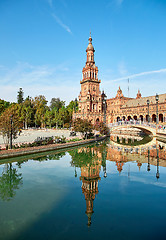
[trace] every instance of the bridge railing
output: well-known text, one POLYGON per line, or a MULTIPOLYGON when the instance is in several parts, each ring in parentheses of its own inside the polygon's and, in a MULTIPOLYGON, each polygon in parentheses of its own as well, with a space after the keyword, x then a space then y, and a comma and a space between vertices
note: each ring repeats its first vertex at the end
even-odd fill
POLYGON ((166 134, 166 128, 165 126, 161 126, 160 124, 157 125, 153 123, 151 123, 140 121, 135 120, 132 120, 128 121, 121 121, 113 123, 108 124, 108 127, 111 128, 121 126, 143 126, 149 128, 156 129, 157 133, 161 133, 166 134))

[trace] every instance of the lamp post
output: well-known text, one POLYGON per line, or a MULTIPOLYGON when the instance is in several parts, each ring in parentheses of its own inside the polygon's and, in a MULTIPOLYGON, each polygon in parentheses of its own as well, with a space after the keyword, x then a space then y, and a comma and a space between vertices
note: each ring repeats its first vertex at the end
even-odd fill
POLYGON ((156 124, 158 124, 158 106, 159 96, 156 92, 156 98, 155 96, 156 100, 156 124))
POLYGON ((149 110, 149 106, 150 102, 148 98, 147 100, 148 112, 148 124, 150 121, 149 110))
POLYGON ((160 176, 159 171, 159 151, 157 147, 157 171, 156 176, 157 180, 158 180, 160 176))
POLYGON ((107 176, 106 167, 106 163, 107 153, 105 148, 102 155, 102 163, 104 175, 104 178, 108 177, 107 176))
POLYGON ((103 121, 106 125, 106 95, 104 95, 103 101, 104 115, 103 117, 103 121))
POLYGON ((12 149, 12 133, 13 135, 12 131, 13 119, 13 115, 11 115, 10 118, 10 129, 11 127, 10 132, 10 149, 12 149))
POLYGON ((148 162, 147 171, 150 171, 150 151, 148 147, 148 162))

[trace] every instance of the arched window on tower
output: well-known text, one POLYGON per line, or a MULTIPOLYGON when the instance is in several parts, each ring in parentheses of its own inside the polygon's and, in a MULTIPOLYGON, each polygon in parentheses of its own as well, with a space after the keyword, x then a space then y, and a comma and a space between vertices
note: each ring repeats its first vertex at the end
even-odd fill
POLYGON ((93 104, 93 110, 95 110, 95 104, 93 104))

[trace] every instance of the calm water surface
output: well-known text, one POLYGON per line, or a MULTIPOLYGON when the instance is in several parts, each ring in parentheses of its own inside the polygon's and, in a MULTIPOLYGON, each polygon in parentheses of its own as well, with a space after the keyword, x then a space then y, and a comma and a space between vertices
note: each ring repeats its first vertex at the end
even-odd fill
POLYGON ((24 159, 23 158, 13 159, 8 162, 1 162, 0 171, 0 239, 14 239, 18 240, 41 239, 120 239, 162 239, 166 239, 166 163, 165 148, 161 150, 155 148, 150 150, 146 150, 142 153, 128 153, 119 151, 108 144, 104 143, 102 144, 94 145, 72 149, 72 150, 58 153, 52 152, 45 156, 35 156, 24 159))

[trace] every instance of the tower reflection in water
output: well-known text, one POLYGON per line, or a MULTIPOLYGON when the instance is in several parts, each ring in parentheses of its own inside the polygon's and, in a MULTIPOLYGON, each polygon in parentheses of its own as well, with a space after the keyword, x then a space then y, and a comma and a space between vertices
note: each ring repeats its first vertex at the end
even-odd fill
POLYGON ((100 170, 99 171, 100 166, 98 165, 94 165, 96 166, 91 166, 83 167, 81 170, 81 175, 80 179, 82 182, 82 192, 85 196, 86 204, 86 213, 88 217, 88 226, 92 225, 91 224, 91 217, 94 211, 93 210, 93 202, 95 198, 95 195, 98 194, 98 180, 100 180, 100 178, 99 174, 100 170))
MULTIPOLYGON (((123 167, 127 162, 136 161, 139 171, 143 163, 147 163, 147 171, 148 173, 151 169, 150 159, 152 159, 152 165, 156 165, 156 159, 157 161, 157 168, 156 177, 158 180, 160 176, 159 171, 159 149, 154 149, 152 150, 148 149, 146 153, 141 151, 141 154, 135 153, 136 154, 127 153, 114 149, 109 146, 101 144, 101 145, 90 147, 85 147, 77 149, 70 151, 70 155, 72 156, 72 160, 71 164, 75 169, 75 178, 77 174, 76 168, 80 168, 81 172, 80 180, 82 181, 82 193, 84 194, 86 202, 86 209, 85 213, 87 214, 88 220, 88 226, 91 226, 92 216, 94 212, 94 203, 95 197, 99 191, 98 187, 99 185, 99 180, 101 180, 100 173, 102 167, 103 171, 103 177, 105 178, 107 177, 106 166, 106 160, 110 161, 115 163, 117 170, 119 174, 123 171, 123 167)), ((130 174, 129 169, 128 174, 128 178, 130 174)), ((129 167, 130 169, 130 164, 129 167)))
POLYGON ((97 193, 98 195, 98 182, 101 178, 100 177, 101 166, 103 167, 104 177, 108 176, 107 175, 106 170, 106 159, 107 153, 105 147, 101 146, 102 147, 99 146, 95 147, 86 147, 79 149, 74 150, 70 152, 72 159, 71 165, 75 167, 79 167, 81 170, 81 174, 80 179, 82 182, 82 193, 84 194, 86 202, 86 212, 88 219, 88 224, 86 225, 90 226, 91 224, 91 220, 93 212, 94 214, 93 208, 94 200, 97 193))

